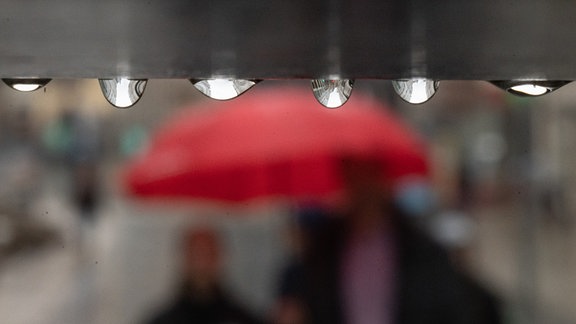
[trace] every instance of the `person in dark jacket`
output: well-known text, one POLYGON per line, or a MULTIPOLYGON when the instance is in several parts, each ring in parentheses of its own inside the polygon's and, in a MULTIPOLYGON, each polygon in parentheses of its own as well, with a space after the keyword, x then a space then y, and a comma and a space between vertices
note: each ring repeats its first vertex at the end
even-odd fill
POLYGON ((258 319, 242 307, 225 291, 221 283, 221 252, 220 243, 215 230, 208 228, 195 228, 185 233, 183 244, 183 260, 182 283, 179 291, 172 302, 168 306, 153 317, 150 324, 250 324, 261 323, 258 319))
POLYGON ((201 324, 238 324, 261 323, 241 307, 236 304, 221 288, 214 288, 209 297, 199 293, 189 286, 183 288, 181 293, 177 297, 167 308, 155 316, 150 322, 152 324, 192 324, 196 323, 201 324))
MULTIPOLYGON (((344 219, 329 219, 322 228, 317 228, 310 242, 309 248, 300 264, 291 265, 286 272, 287 283, 283 289, 286 297, 291 297, 293 303, 298 300, 303 309, 305 323, 321 324, 326 323, 416 323, 447 324, 451 323, 482 324, 496 324, 501 322, 497 299, 472 279, 456 269, 445 251, 416 228, 405 222, 400 215, 395 215, 393 234, 389 241, 368 236, 361 239, 351 238, 352 226, 344 219), (355 253, 366 255, 373 260, 363 267, 362 262, 352 261, 350 240, 365 241, 375 241, 385 247, 375 250, 382 256, 379 260, 374 254, 363 252, 355 253), (368 312, 375 311, 381 314, 374 317, 353 316, 352 312, 368 312), (368 297, 361 297, 362 291, 367 292, 371 290, 377 290, 368 297), (347 272, 359 271, 359 279, 347 272), (357 288, 346 287, 356 281, 357 288), (367 306, 372 301, 376 301, 376 305, 372 307, 367 306), (364 304, 355 306, 353 300, 364 304), (366 270, 371 264, 372 270, 366 270)), ((361 243, 366 245, 367 249, 375 249, 371 243, 361 243)))
POLYGON ((287 268, 283 275, 280 295, 280 305, 284 305, 274 319, 276 323, 300 324, 305 323, 324 324, 497 324, 501 322, 496 298, 468 277, 458 271, 451 262, 446 252, 414 226, 392 205, 390 190, 382 179, 377 161, 363 160, 344 160, 343 165, 343 176, 346 186, 348 202, 344 211, 315 216, 324 220, 317 221, 302 232, 307 243, 300 257, 287 268), (298 321, 285 320, 290 315, 298 321))

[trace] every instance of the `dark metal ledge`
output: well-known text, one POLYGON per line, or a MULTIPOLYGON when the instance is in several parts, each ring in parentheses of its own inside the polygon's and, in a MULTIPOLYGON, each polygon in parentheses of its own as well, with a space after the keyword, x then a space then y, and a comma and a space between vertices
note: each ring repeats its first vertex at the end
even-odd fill
POLYGON ((216 75, 252 79, 295 78, 314 78, 335 75, 345 78, 377 78, 392 79, 420 76, 436 79, 478 79, 482 80, 537 79, 576 80, 576 2, 560 0, 529 0, 519 1, 453 0, 437 1, 415 0, 329 0, 321 1, 299 0, 284 1, 268 0, 126 0, 122 1, 102 0, 5 0, 0 3, 0 77, 95 78, 122 76, 137 78, 208 78, 216 75))

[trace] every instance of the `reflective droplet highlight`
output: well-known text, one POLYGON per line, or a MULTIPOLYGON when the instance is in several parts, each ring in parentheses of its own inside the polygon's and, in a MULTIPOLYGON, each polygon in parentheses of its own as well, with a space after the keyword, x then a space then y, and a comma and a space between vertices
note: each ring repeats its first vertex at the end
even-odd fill
POLYGON ((190 81, 194 86, 198 90, 205 95, 213 99, 220 100, 227 100, 235 98, 242 94, 259 82, 261 80, 232 79, 217 78, 213 79, 190 79, 190 81))
POLYGON ((328 108, 337 108, 343 105, 349 98, 353 89, 354 80, 350 79, 315 79, 311 81, 312 89, 315 97, 322 105, 328 108))
POLYGON ((114 79, 99 79, 101 89, 105 97, 110 104, 118 108, 127 108, 133 106, 142 96, 147 83, 146 79, 113 78, 114 79))
POLYGON ((532 84, 524 84, 520 85, 514 86, 510 88, 510 92, 519 93, 524 95, 533 96, 539 96, 547 93, 550 91, 546 88, 538 85, 532 84))
POLYGON ((52 80, 51 79, 47 79, 25 78, 6 78, 2 79, 4 83, 11 87, 12 89, 23 92, 29 92, 34 91, 43 87, 52 80))
POLYGON ((393 87, 396 93, 404 100, 409 103, 414 104, 421 104, 427 101, 434 96, 438 88, 439 82, 434 80, 423 78, 412 78, 414 79, 396 80, 392 80, 393 87))
POLYGON ((523 97, 534 97, 544 95, 548 93, 552 92, 565 85, 571 82, 562 80, 558 81, 539 80, 512 80, 510 81, 490 81, 491 83, 504 90, 512 94, 523 97))

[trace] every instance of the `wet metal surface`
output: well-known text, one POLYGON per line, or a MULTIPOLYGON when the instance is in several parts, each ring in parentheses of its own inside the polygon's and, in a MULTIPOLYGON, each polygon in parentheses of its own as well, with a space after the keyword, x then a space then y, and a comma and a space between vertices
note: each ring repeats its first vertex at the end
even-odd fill
POLYGON ((200 1, 174 0, 101 0, 28 0, 5 0, 0 3, 0 77, 83 78, 103 78, 126 77, 137 79, 158 78, 199 78, 229 77, 249 79, 292 78, 324 78, 337 75, 341 78, 405 78, 506 80, 518 78, 568 80, 576 79, 576 33, 576 2, 559 0, 495 1, 471 0, 426 1, 422 0, 330 0, 316 1, 222 0, 200 1))

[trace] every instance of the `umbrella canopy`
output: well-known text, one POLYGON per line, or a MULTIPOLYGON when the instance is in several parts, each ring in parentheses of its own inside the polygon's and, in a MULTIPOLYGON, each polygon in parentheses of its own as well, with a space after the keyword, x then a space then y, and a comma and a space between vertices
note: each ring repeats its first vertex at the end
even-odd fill
POLYGON ((249 94, 228 102, 202 103, 203 107, 194 106, 184 110, 161 127, 153 138, 147 150, 127 165, 124 181, 129 193, 142 198, 176 198, 241 202, 261 198, 284 197, 310 199, 329 196, 343 189, 339 168, 342 157, 374 158, 381 162, 386 181, 410 175, 427 175, 427 163, 425 149, 418 137, 396 117, 382 103, 357 93, 342 108, 331 110, 319 106, 310 92, 303 89, 281 88, 273 89, 254 89, 249 94))

